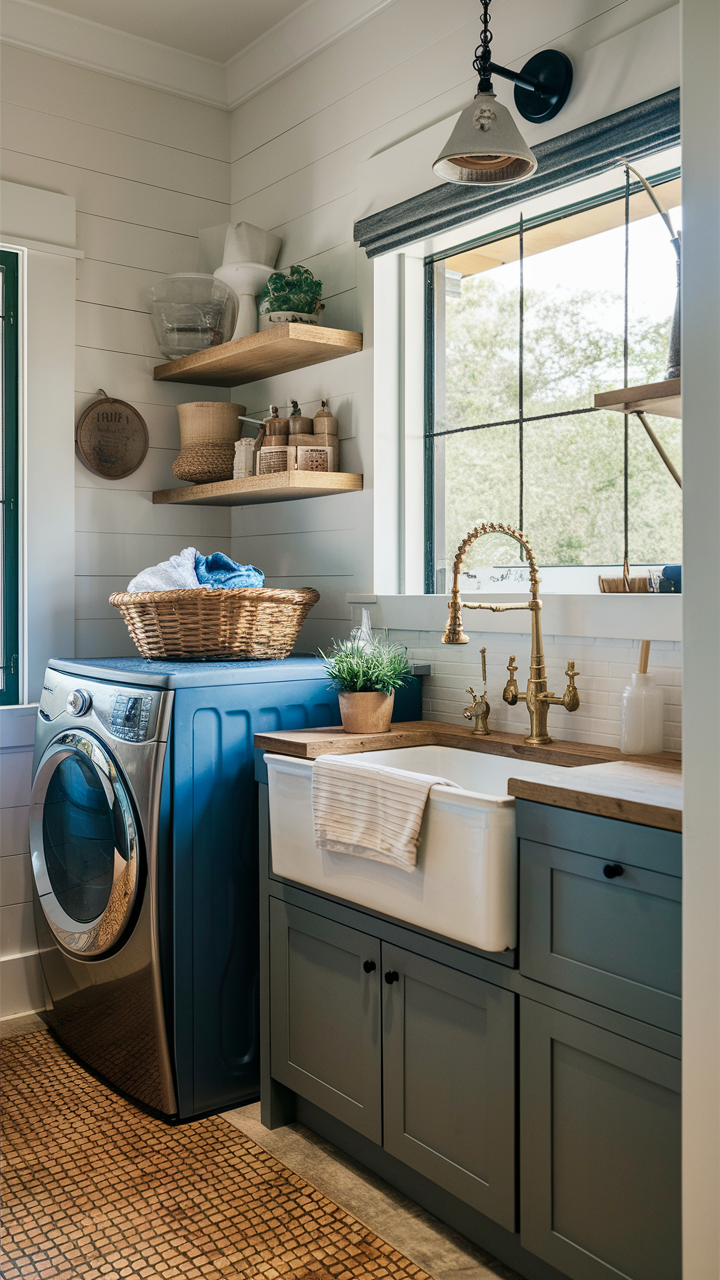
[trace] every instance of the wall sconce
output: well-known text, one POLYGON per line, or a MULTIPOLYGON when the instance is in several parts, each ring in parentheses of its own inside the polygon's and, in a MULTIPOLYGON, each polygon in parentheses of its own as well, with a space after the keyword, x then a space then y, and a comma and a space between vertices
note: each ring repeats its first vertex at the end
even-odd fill
POLYGON ((572 86, 573 74, 572 64, 565 54, 555 50, 546 50, 532 56, 519 73, 492 63, 490 49, 489 8, 491 0, 481 0, 483 11, 481 41, 475 51, 473 65, 479 77, 478 91, 473 103, 462 112, 448 141, 433 166, 434 173, 447 180, 455 183, 495 185, 516 182, 530 177, 537 169, 537 160, 525 142, 508 110, 497 102, 492 83, 492 73, 515 82, 514 98, 517 110, 527 120, 537 124, 554 118, 564 106, 572 86))

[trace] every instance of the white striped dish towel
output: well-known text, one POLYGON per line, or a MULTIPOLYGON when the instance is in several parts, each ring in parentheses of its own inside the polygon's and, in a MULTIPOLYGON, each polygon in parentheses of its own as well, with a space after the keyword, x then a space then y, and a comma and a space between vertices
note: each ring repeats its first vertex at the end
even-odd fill
POLYGON ((438 784, 459 789, 458 784, 441 777, 416 773, 369 762, 365 763, 333 755, 322 755, 313 764, 312 796, 315 842, 318 849, 354 855, 384 862, 412 871, 416 866, 418 845, 423 814, 431 786, 438 784))

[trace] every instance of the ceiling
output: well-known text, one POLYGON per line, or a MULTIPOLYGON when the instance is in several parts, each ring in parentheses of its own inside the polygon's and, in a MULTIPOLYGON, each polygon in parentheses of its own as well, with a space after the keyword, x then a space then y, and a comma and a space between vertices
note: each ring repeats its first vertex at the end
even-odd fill
POLYGON ((305 0, 148 0, 88 0, 43 0, 47 7, 223 63, 304 5, 305 0))

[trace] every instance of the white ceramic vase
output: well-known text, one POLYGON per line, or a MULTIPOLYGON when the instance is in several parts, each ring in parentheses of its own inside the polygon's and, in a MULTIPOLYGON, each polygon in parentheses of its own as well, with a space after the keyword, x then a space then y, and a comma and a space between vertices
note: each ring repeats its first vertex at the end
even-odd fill
POLYGON ((214 276, 229 286, 238 296, 238 316, 236 326, 231 341, 253 334, 258 331, 258 321, 256 297, 266 285, 273 268, 260 263, 239 262, 222 265, 215 270, 214 276))

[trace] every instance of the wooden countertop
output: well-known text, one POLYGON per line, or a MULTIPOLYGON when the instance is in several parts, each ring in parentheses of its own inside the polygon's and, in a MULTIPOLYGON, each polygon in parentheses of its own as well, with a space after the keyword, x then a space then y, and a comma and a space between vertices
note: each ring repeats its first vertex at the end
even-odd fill
POLYGON ((682 774, 674 767, 669 767, 656 757, 623 757, 619 760, 577 767, 571 771, 555 767, 539 766, 536 775, 508 779, 508 792, 517 798, 529 800, 676 832, 682 832, 682 774))
POLYGON ((255 746, 265 751, 312 760, 323 754, 343 754, 421 745, 442 745, 567 768, 611 762, 633 762, 679 773, 681 769, 680 753, 664 752, 656 756, 624 756, 618 749, 589 744, 557 740, 548 745, 532 746, 525 742, 523 735, 492 731, 488 736, 474 737, 469 727, 425 720, 393 723, 390 732, 385 734, 355 735, 347 734, 337 726, 305 730, 285 731, 255 735, 255 746))

